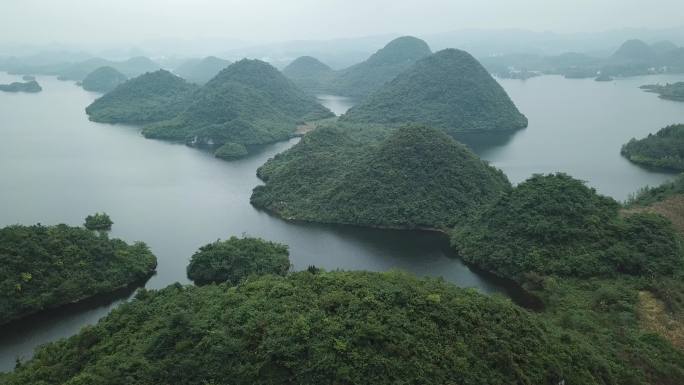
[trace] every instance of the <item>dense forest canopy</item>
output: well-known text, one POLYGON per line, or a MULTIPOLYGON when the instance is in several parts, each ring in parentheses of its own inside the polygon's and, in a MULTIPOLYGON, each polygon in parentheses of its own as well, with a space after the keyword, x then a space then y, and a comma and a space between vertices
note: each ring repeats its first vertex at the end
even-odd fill
POLYGON ((185 109, 191 97, 198 87, 165 70, 158 70, 129 80, 119 86, 114 90, 99 98, 86 108, 86 112, 93 121, 108 123, 144 124, 173 118, 185 109))
POLYGON ((202 59, 191 59, 184 62, 174 69, 174 73, 190 82, 202 85, 206 83, 215 76, 222 70, 230 65, 232 62, 213 56, 209 56, 202 59))
POLYGON ((255 238, 242 238, 232 237, 224 241, 217 241, 203 246, 192 256, 187 269, 188 277, 197 284, 219 283, 226 282, 232 285, 236 285, 249 276, 270 274, 279 275, 285 275, 290 267, 288 246, 255 238))
POLYGON ((504 90, 472 56, 461 50, 447 49, 426 57, 418 62, 357 105, 351 108, 341 119, 345 121, 361 123, 376 123, 393 125, 410 123, 423 124, 442 129, 451 134, 466 131, 488 131, 521 129, 527 126, 527 119, 517 109, 504 90))
POLYGON ((621 148, 621 154, 633 162, 648 166, 680 171, 684 171, 684 125, 680 124, 668 126, 660 130, 655 134, 650 134, 645 138, 637 140, 633 138, 621 148))
POLYGON ((332 117, 332 113, 298 88, 275 68, 262 61, 245 59, 230 65, 192 95, 192 100, 185 102, 186 108, 172 119, 146 126, 143 130, 145 137, 189 142, 195 144, 206 144, 219 145, 230 142, 242 144, 261 144, 273 142, 291 137, 297 125, 306 121, 332 117))
POLYGON ((620 384, 618 367, 588 341, 564 334, 540 318, 502 299, 486 296, 433 279, 419 279, 403 273, 321 272, 312 269, 284 277, 270 276, 254 279, 236 287, 223 284, 198 287, 174 285, 160 291, 141 291, 133 301, 120 306, 95 326, 85 328, 77 335, 40 348, 34 357, 5 378, 5 384, 177 384, 318 384, 331 382, 342 384, 443 384, 492 384, 507 383, 530 384, 620 384))
POLYGON ((97 69, 86 76, 82 82, 82 86, 85 90, 104 93, 110 92, 118 86, 128 80, 126 76, 112 67, 106 66, 97 69))
POLYGON ((145 244, 140 242, 130 245, 119 239, 111 239, 103 232, 99 233, 78 227, 72 227, 62 224, 54 226, 44 226, 39 224, 31 226, 14 225, 0 229, 0 324, 46 309, 53 308, 85 299, 96 295, 109 293, 140 281, 150 276, 156 266, 156 259, 145 244))
POLYGON ((612 199, 598 194, 582 182, 564 174, 536 175, 507 192, 500 200, 482 209, 479 215, 456 229, 453 238, 453 245, 464 260, 500 275, 523 282, 528 274, 553 275, 567 277, 607 277, 623 274, 637 276, 670 275, 681 268, 683 262, 681 244, 669 221, 659 216, 650 214, 619 216, 620 205, 612 199))
POLYGON ((479 159, 464 146, 438 130, 422 126, 406 126, 395 131, 369 126, 340 125, 323 127, 307 135, 294 147, 270 160, 257 171, 266 184, 255 189, 251 200, 254 205, 276 213, 285 218, 312 221, 398 228, 445 228, 453 225, 480 205, 492 201, 511 186, 501 171, 489 166, 479 159), (379 139, 370 139, 371 132, 375 132, 379 139))

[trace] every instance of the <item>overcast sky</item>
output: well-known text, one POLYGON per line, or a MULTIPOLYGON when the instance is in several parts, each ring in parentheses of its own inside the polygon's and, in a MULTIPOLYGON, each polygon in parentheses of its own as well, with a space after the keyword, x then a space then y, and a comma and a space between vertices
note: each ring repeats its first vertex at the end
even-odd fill
POLYGON ((538 31, 573 32, 590 32, 629 27, 663 28, 684 26, 684 0, 205 0, 0 0, 0 43, 42 43, 59 42, 71 44, 116 43, 132 43, 161 38, 232 38, 254 42, 263 42, 302 39, 324 39, 394 33, 418 35, 469 28, 520 28, 538 31))

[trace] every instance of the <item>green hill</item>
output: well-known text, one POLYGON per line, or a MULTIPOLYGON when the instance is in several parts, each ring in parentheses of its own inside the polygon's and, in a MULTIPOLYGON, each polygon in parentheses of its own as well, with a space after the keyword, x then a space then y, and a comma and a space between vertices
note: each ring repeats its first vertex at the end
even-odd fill
POLYGON ((197 284, 203 284, 227 282, 233 285, 237 285, 251 276, 271 274, 276 275, 286 275, 290 268, 289 252, 287 246, 257 238, 242 238, 233 237, 224 241, 217 241, 203 246, 193 255, 187 268, 187 276, 197 284))
POLYGON ((101 294, 107 294, 132 284, 138 283, 151 275, 156 266, 156 259, 144 243, 129 245, 119 239, 111 239, 104 233, 98 233, 79 227, 72 227, 62 224, 54 226, 43 226, 39 224, 31 226, 14 225, 0 229, 0 313, 0 325, 33 313, 83 300, 101 294))
POLYGON ((269 143, 292 137, 297 125, 309 120, 316 120, 333 116, 332 113, 298 88, 275 68, 262 61, 245 59, 230 65, 195 93, 185 109, 173 119, 146 126, 142 131, 145 137, 187 142, 199 145, 221 145, 225 143, 233 143, 249 145, 269 143))
POLYGON ((464 260, 501 276, 521 281, 528 275, 533 274, 567 277, 609 277, 619 274, 638 276, 670 275, 682 265, 682 252, 680 244, 669 223, 661 217, 646 215, 618 216, 620 205, 613 199, 599 195, 583 183, 564 174, 536 175, 511 190, 497 202, 484 208, 478 216, 458 227, 453 239, 453 244, 464 260))
POLYGON ((321 128, 307 135, 294 147, 270 160, 257 171, 266 184, 254 190, 251 200, 254 205, 276 213, 284 218, 320 222, 399 228, 444 228, 452 226, 478 206, 493 200, 510 187, 508 180, 501 172, 485 164, 465 147, 438 130, 420 126, 410 126, 399 129, 382 140, 370 140, 359 137, 375 130, 366 127, 333 127, 321 128))
POLYGON ((174 70, 177 75, 193 83, 201 85, 206 83, 219 73, 220 71, 229 66, 231 62, 214 56, 210 56, 203 59, 192 59, 183 63, 174 70))
POLYGON ((328 66, 315 58, 308 56, 303 56, 296 59, 282 70, 283 74, 301 89, 313 94, 329 92, 329 84, 336 75, 334 71, 328 66))
POLYGON ((345 96, 359 98, 365 97, 385 84, 410 67, 418 60, 431 54, 429 46, 423 41, 414 37, 406 36, 395 39, 374 54, 365 61, 338 72, 332 81, 329 87, 332 93, 345 96))
POLYGON ((450 134, 465 131, 486 131, 519 129, 527 126, 527 119, 517 109, 504 90, 472 56, 462 50, 446 49, 423 59, 367 98, 361 103, 351 108, 341 119, 345 121, 361 123, 377 123, 393 125, 411 123, 424 124, 443 129, 450 134))
POLYGON ((637 62, 652 62, 657 55, 656 52, 653 48, 643 41, 638 39, 633 39, 625 42, 616 50, 612 56, 613 59, 637 62))
POLYGON ((173 118, 186 108, 190 97, 198 88, 165 70, 160 70, 155 72, 145 74, 127 81, 112 91, 99 98, 86 108, 86 112, 92 121, 112 123, 144 124, 173 118))
POLYGON ((36 93, 42 91, 42 88, 36 80, 32 80, 25 82, 15 82, 8 84, 0 84, 0 91, 16 93, 17 92, 36 93))
POLYGON ((684 171, 684 124, 667 126, 659 131, 654 135, 649 133, 648 137, 638 140, 633 138, 621 148, 621 154, 633 162, 648 166, 680 171, 684 171))
POLYGON ((90 91, 105 93, 109 92, 127 80, 127 77, 120 72, 113 68, 107 66, 105 67, 100 67, 86 76, 82 83, 82 86, 85 90, 90 91))
POLYGON ((521 309, 506 300, 484 296, 473 290, 461 289, 437 279, 418 279, 405 273, 321 272, 311 269, 284 277, 267 276, 250 280, 236 287, 213 285, 199 287, 175 285, 156 291, 141 291, 134 300, 120 306, 94 326, 86 327, 77 335, 39 348, 34 357, 3 379, 6 385, 111 384, 236 384, 434 384, 622 384, 618 365, 607 360, 601 349, 550 326, 541 317, 521 309))
POLYGON ((569 336, 590 341, 618 365, 613 368, 622 373, 614 383, 656 384, 684 382, 684 343, 681 337, 684 330, 684 256, 680 239, 669 220, 657 214, 634 210, 623 210, 613 199, 599 195, 583 183, 564 174, 535 175, 455 228, 452 245, 464 260, 499 276, 515 280, 540 299, 544 306, 542 316, 569 336))
POLYGON ((676 44, 672 42, 667 40, 662 40, 664 41, 658 41, 654 43, 650 44, 651 49, 657 54, 664 54, 672 52, 678 50, 680 47, 676 45, 676 44))

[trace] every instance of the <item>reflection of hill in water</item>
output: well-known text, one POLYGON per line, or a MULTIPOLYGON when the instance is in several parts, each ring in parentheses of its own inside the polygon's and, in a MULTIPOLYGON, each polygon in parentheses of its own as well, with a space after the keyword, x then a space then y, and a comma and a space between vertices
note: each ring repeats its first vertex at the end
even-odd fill
POLYGON ((511 131, 495 132, 484 132, 462 133, 455 133, 453 136, 456 140, 466 145, 480 157, 484 157, 490 150, 508 145, 512 139, 520 130, 509 130, 511 131))

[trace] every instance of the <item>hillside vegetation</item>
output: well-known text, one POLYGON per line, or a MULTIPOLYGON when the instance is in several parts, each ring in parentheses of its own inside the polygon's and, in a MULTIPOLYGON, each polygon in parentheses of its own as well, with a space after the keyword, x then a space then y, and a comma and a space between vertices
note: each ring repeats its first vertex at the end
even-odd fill
POLYGON ((621 154, 627 158, 632 162, 648 166, 680 171, 684 171, 684 125, 680 124, 666 127, 660 130, 655 134, 650 134, 645 138, 638 140, 634 138, 622 147, 621 154))
POLYGON ((583 183, 564 174, 547 175, 536 175, 511 190, 495 203, 484 208, 475 219, 457 228, 453 242, 460 255, 467 261, 499 275, 521 281, 527 273, 568 277, 612 276, 618 273, 639 276, 672 274, 675 267, 683 261, 680 246, 669 222, 658 216, 644 215, 618 216, 620 205, 613 199, 599 195, 583 183))
POLYGON ((472 56, 462 50, 446 49, 421 60, 347 112, 341 119, 345 121, 360 123, 376 123, 393 125, 410 123, 423 124, 442 129, 451 134, 466 131, 487 131, 520 129, 527 126, 527 119, 517 109, 504 90, 472 56))
POLYGON ((271 274, 278 275, 285 275, 290 267, 289 254, 287 245, 270 242, 257 238, 242 238, 233 237, 224 241, 219 240, 201 247, 191 258, 190 263, 187 268, 188 277, 197 284, 219 283, 226 282, 232 285, 236 285, 250 276, 271 274))
MULTIPOLYGON (((622 377, 618 383, 653 384, 676 384, 684 381, 684 353, 673 346, 679 341, 653 324, 653 319, 681 320, 684 316, 684 287, 682 283, 684 262, 681 239, 668 219, 656 214, 637 210, 620 212, 620 205, 610 198, 601 196, 581 182, 563 174, 534 176, 508 192, 497 202, 483 208, 481 212, 455 229, 452 245, 464 260, 499 276, 515 280, 541 299, 545 306, 543 316, 570 336, 592 341, 616 362, 622 377), (660 314, 653 314, 657 308, 663 309, 660 314), (663 305, 653 306, 654 301, 663 305)), ((669 328, 684 330, 682 321, 673 321, 669 328)))
POLYGON ((230 65, 192 95, 192 100, 185 102, 186 108, 172 119, 146 126, 142 134, 149 138, 153 138, 187 142, 199 145, 203 144, 218 145, 231 142, 245 145, 269 143, 292 137, 298 123, 310 120, 316 120, 333 116, 331 112, 296 87, 275 68, 262 61, 245 59, 230 65))
POLYGON ((236 287, 213 285, 198 287, 174 285, 160 291, 141 291, 134 300, 119 307, 96 325, 82 330, 78 335, 40 348, 34 357, 4 379, 7 385, 34 384, 189 384, 398 384, 504 384, 624 384, 617 369, 600 350, 583 341, 567 336, 538 317, 502 299, 489 297, 433 279, 419 279, 403 273, 321 272, 311 269, 284 277, 266 276, 250 280, 236 287))
POLYGON ((130 245, 119 239, 111 239, 104 233, 98 233, 79 227, 72 227, 62 224, 54 226, 44 226, 39 224, 31 226, 14 225, 0 229, 0 325, 42 310, 52 308, 86 299, 101 294, 106 294, 143 280, 151 275, 156 266, 156 259, 145 244, 140 242, 130 245))
POLYGON ((186 108, 193 93, 197 90, 197 86, 191 84, 165 70, 154 71, 129 80, 119 86, 114 90, 99 98, 86 108, 86 112, 92 121, 107 123, 145 124, 173 118, 186 108))
POLYGON ((255 206, 266 209, 288 219, 397 228, 445 228, 453 225, 479 205, 495 199, 511 186, 503 173, 485 164, 465 147, 438 130, 422 126, 407 126, 394 131, 368 126, 323 126, 307 135, 294 147, 270 160, 257 171, 266 184, 255 188, 251 200, 255 206))
POLYGON ((110 92, 118 86, 126 81, 127 77, 120 72, 113 68, 108 66, 104 66, 97 69, 86 76, 82 82, 82 86, 85 90, 104 93, 110 92))

